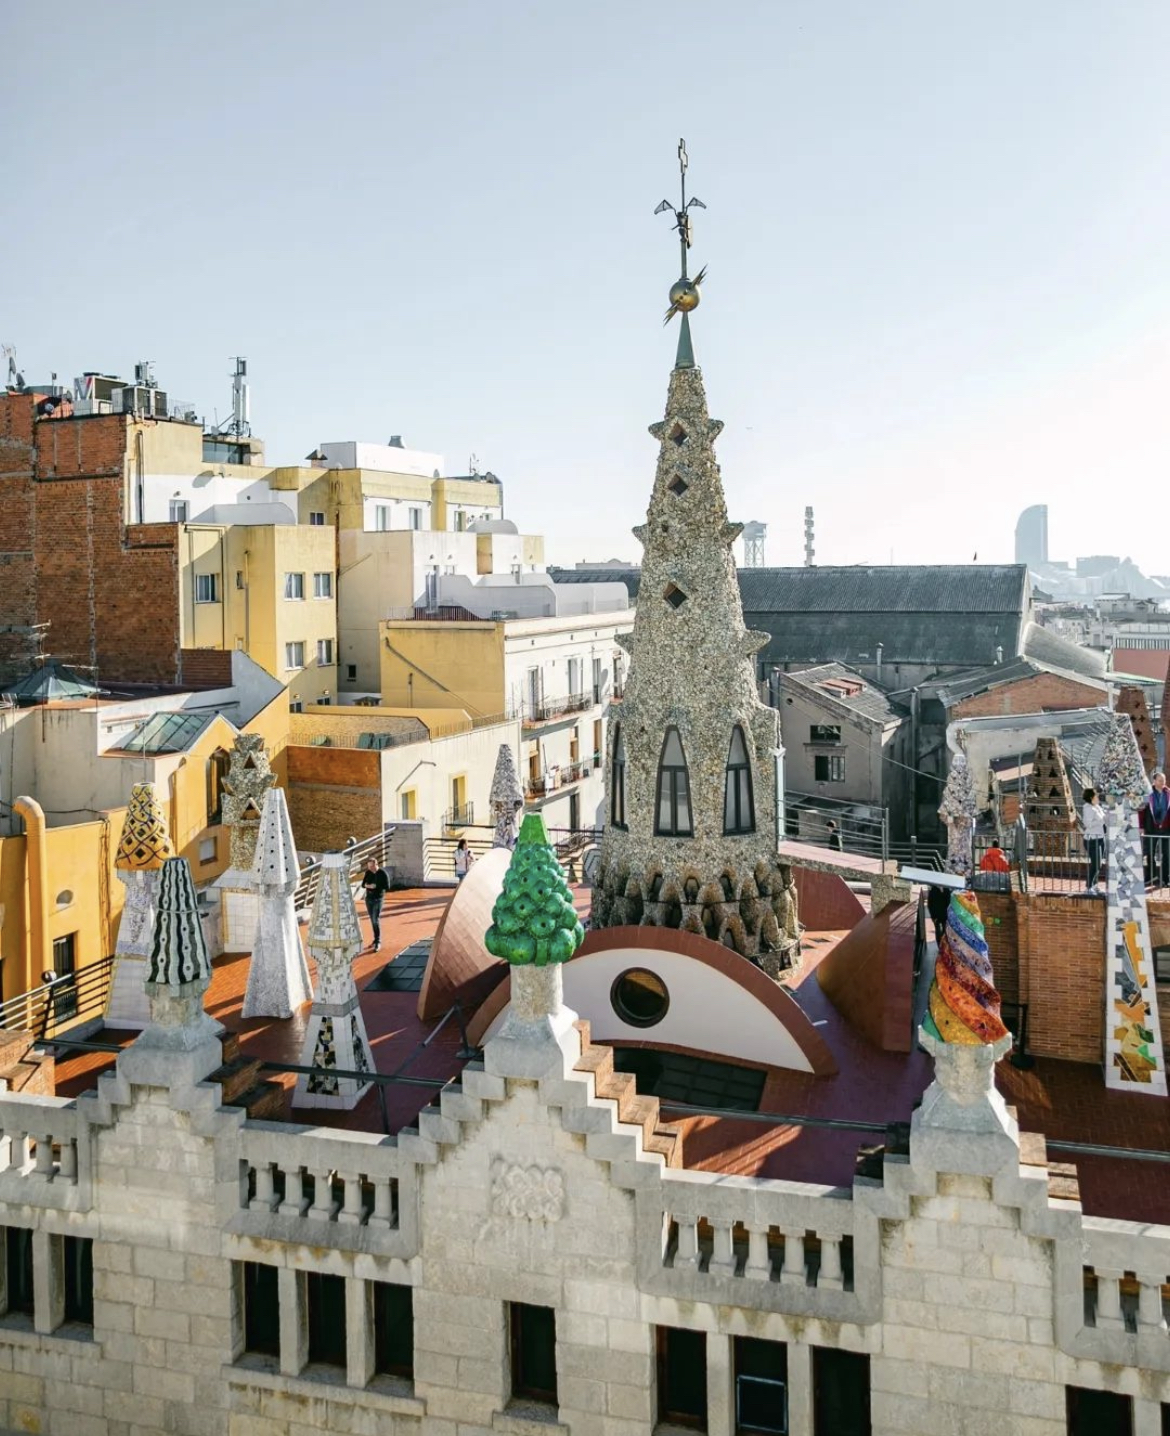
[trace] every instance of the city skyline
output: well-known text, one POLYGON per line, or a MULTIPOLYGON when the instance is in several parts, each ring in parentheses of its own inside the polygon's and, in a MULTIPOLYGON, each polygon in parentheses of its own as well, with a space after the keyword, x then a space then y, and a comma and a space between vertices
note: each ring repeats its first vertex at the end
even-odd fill
MULTIPOLYGON (((1170 14, 1151 4, 1108 15, 1090 6, 988 7, 961 17, 920 6, 744 7, 694 42, 703 83, 685 83, 662 57, 662 15, 596 6, 587 46, 566 16, 444 4, 418 16, 355 3, 345 30, 305 8, 207 6, 183 19, 128 4, 119 25, 67 3, 49 33, 28 12, 13 16, 15 48, 27 57, 8 91, 8 132, 35 158, 12 176, 5 270, 26 276, 0 323, 30 381, 152 360, 167 390, 226 414, 231 352, 250 357, 254 425, 273 462, 296 462, 322 440, 388 438, 446 453, 448 472, 464 472, 471 453, 505 480, 509 512, 548 537, 549 562, 638 556, 629 528, 643 516, 654 454, 644 427, 658 411, 675 340, 659 324, 678 256, 653 204, 673 189, 676 139, 687 136, 692 190, 706 201, 692 253, 710 272, 694 334, 714 413, 727 423, 720 455, 732 514, 769 523, 768 562, 800 564, 804 505, 815 506, 819 562, 1011 561, 1014 519, 1029 503, 1049 504, 1053 557, 1108 551, 1163 572, 1156 529, 1138 530, 1126 506, 1103 502, 1122 482, 1151 495, 1164 481, 1170 292, 1164 264, 1170 212, 1161 190, 1170 114, 1155 60, 1170 37, 1170 14), (102 154, 142 154, 138 184, 111 185, 102 154), (68 93, 36 83, 49 64, 77 72, 68 93), (173 84, 177 61, 200 83, 173 84)), ((703 24, 697 6, 670 11, 679 36, 703 24)))

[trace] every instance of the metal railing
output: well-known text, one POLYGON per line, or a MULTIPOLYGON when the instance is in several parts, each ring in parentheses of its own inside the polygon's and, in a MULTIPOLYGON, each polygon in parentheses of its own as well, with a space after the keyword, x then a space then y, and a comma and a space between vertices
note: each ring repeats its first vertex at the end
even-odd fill
MULTIPOLYGON (((424 881, 455 881, 454 856, 457 844, 456 838, 425 838, 423 846, 424 881)), ((474 858, 480 857, 492 847, 491 829, 486 836, 471 834, 466 835, 467 844, 474 858)))
MULTIPOLYGON (((547 830, 559 861, 566 867, 570 881, 582 881, 581 865, 585 854, 601 841, 601 829, 574 829, 553 827, 547 830)), ((454 857, 456 838, 429 838, 424 841, 424 880, 433 881, 454 880, 454 857)), ((492 848, 493 828, 482 826, 464 835, 474 857, 478 858, 492 848)))
POLYGON ((535 704, 526 701, 521 707, 519 715, 523 726, 530 727, 553 721, 561 717, 589 710, 596 704, 592 692, 571 694, 553 698, 546 698, 535 704))
POLYGON ((524 784, 526 798, 535 799, 564 789, 591 776, 595 766, 592 760, 576 760, 538 777, 529 777, 524 784))
POLYGON ((446 811, 443 816, 443 827, 447 829, 468 827, 474 825, 474 804, 469 802, 459 806, 454 806, 446 811))
MULTIPOLYGON (((373 857, 380 867, 386 867, 394 830, 392 828, 360 841, 351 842, 344 850, 349 859, 348 874, 351 885, 358 881, 368 859, 373 857)), ((294 893, 294 908, 299 914, 311 910, 319 889, 322 863, 320 858, 310 860, 301 870, 297 887, 294 893)))
POLYGON ((0 1006, 0 1030, 29 1032, 42 1039, 69 1028, 101 1017, 104 1013, 109 993, 115 959, 109 956, 78 970, 17 996, 0 1006))
POLYGON ((785 837, 787 841, 809 843, 828 846, 831 833, 829 822, 835 823, 841 851, 888 859, 891 853, 888 808, 824 796, 785 790, 785 837))

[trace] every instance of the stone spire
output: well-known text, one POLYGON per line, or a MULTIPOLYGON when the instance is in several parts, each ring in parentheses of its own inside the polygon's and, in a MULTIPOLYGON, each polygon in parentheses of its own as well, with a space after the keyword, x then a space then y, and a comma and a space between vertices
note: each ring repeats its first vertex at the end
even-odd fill
POLYGON ((953 758, 938 812, 947 829, 948 837, 947 867, 949 872, 969 877, 973 868, 973 839, 978 803, 967 759, 964 753, 957 753, 953 758))
MULTIPOLYGON (((348 854, 333 851, 323 856, 319 887, 310 918, 309 949, 318 967, 318 983, 303 1045, 301 1065, 362 1073, 375 1070, 351 965, 361 949, 360 927, 350 885, 348 854)), ((370 1083, 353 1078, 338 1078, 327 1071, 298 1078, 293 1105, 353 1109, 368 1090, 370 1083)))
POLYGON ((172 852, 166 821, 153 783, 139 783, 132 788, 115 860, 115 871, 126 892, 118 930, 113 978, 103 1024, 113 1029, 140 1030, 150 1021, 145 992, 145 963, 153 946, 157 899, 161 869, 172 852))
MULTIPOLYGON (((709 416, 701 371, 694 364, 688 336, 670 378, 664 418, 649 429, 659 443, 658 465, 646 522, 633 531, 645 548, 633 635, 623 642, 632 659, 623 700, 610 708, 607 745, 605 829, 591 915, 595 927, 642 923, 700 932, 746 955, 773 954, 768 968, 786 967, 796 946, 795 893, 789 870, 778 865, 776 845, 778 714, 759 700, 753 656, 769 639, 745 628, 732 548, 743 526, 729 520, 713 444, 723 425, 709 416)), ((686 317, 698 301, 692 280, 671 290, 672 310, 686 317)), ((685 203, 676 217, 685 250, 689 237, 685 203)))
POLYGON ((287 1018, 312 997, 308 967, 301 944, 293 900, 299 877, 299 866, 284 790, 273 786, 266 794, 255 855, 253 875, 259 895, 260 910, 242 1013, 243 1018, 262 1016, 287 1018))
POLYGON ((230 867, 238 873, 249 873, 252 868, 265 795, 276 782, 260 735, 242 733, 237 736, 230 755, 228 771, 223 781, 224 798, 222 808, 223 823, 230 827, 230 867))
POLYGON ((150 1011, 150 1022, 119 1060, 119 1069, 133 1081, 168 1087, 180 1081, 199 1081, 222 1062, 221 1029, 203 1009, 203 998, 210 984, 211 970, 193 880, 188 862, 181 858, 168 858, 162 868, 153 943, 147 967, 145 989, 150 1011))
POLYGON ((489 796, 494 824, 493 848, 514 848, 517 840, 518 820, 523 809, 524 795, 517 774, 514 756, 510 744, 504 743, 499 748, 489 796))

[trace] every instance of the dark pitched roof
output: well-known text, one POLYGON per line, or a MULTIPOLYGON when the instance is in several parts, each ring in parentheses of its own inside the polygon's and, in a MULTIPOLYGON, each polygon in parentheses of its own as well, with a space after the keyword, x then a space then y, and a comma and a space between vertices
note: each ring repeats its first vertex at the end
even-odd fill
POLYGON ((739 576, 744 608, 755 611, 843 613, 879 610, 886 613, 1022 613, 1027 603, 1025 565, 896 565, 876 567, 848 566, 740 569, 739 576))
POLYGON ((882 724, 898 721, 903 715, 891 704, 885 693, 842 664, 830 663, 782 675, 782 684, 794 684, 813 691, 815 695, 847 708, 861 717, 882 724), (824 687, 825 682, 836 679, 850 680, 863 685, 860 693, 848 694, 824 687))
MULTIPOLYGON (((1029 604, 1025 565, 893 565, 739 569, 738 576, 747 626, 768 632, 772 638, 761 654, 763 664, 844 662, 873 664, 879 642, 884 663, 917 663, 951 667, 977 667, 1017 653, 1029 604)), ((633 600, 637 595, 640 569, 549 570, 555 582, 617 581, 625 583, 633 600)))

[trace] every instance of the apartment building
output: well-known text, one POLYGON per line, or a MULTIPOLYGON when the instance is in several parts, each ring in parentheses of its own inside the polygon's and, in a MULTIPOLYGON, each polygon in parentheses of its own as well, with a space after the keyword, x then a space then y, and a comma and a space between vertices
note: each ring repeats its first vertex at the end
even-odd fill
MULTIPOLYGON (((391 708, 456 708, 476 719, 517 716, 521 726, 519 772, 529 804, 542 811, 549 828, 574 830, 601 826, 604 789, 602 768, 608 707, 621 694, 626 665, 618 639, 632 630, 633 612, 623 605, 610 611, 559 613, 517 618, 427 617, 391 619, 379 624, 382 701, 391 708)), ((531 586, 545 595, 553 594, 552 586, 531 586)), ((439 612, 467 614, 463 607, 439 612)))

